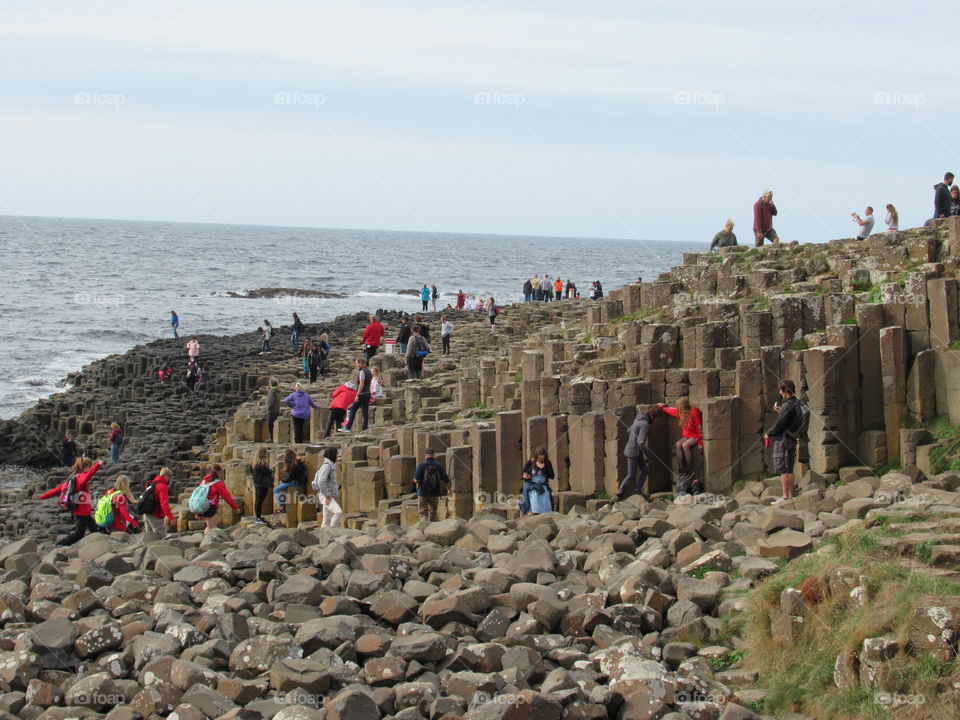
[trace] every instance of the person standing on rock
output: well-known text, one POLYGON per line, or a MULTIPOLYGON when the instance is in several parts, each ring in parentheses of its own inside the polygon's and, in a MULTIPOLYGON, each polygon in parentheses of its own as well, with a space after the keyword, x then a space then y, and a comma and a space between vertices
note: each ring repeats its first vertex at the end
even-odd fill
MULTIPOLYGON (((99 461, 92 463, 88 458, 78 458, 73 466, 71 477, 74 483, 74 491, 73 496, 67 499, 69 509, 73 517, 75 526, 72 532, 57 541, 57 546, 69 546, 81 539, 88 532, 97 532, 98 529, 92 518, 92 512, 90 492, 90 481, 103 464, 99 461)), ((52 497, 60 497, 68 488, 70 478, 59 485, 40 495, 39 499, 48 499, 52 497)))
POLYGON ((261 335, 260 342, 261 350, 261 354, 270 352, 270 340, 274 334, 275 330, 269 321, 265 319, 262 325, 259 327, 257 332, 261 335))
POLYGON ((441 328, 442 352, 443 355, 450 355, 450 341, 454 326, 452 322, 445 316, 441 316, 440 320, 441 328))
POLYGON ((170 323, 173 333, 174 339, 178 339, 179 317, 175 311, 171 310, 170 313, 170 323))
POLYGON ((754 221, 753 228, 755 239, 755 247, 761 247, 767 238, 775 245, 779 245, 779 237, 772 225, 772 217, 777 215, 777 209, 773 201, 773 191, 765 190, 753 206, 754 221))
POLYGON ((308 348, 306 355, 307 368, 310 382, 315 383, 319 374, 321 363, 321 352, 318 345, 313 345, 308 339, 304 344, 304 349, 308 348))
POLYGON ((774 426, 764 434, 765 441, 774 440, 773 455, 774 472, 780 475, 782 491, 782 496, 773 502, 780 503, 792 500, 795 479, 793 470, 796 458, 797 439, 788 433, 799 425, 800 418, 797 409, 798 401, 795 395, 795 384, 791 379, 780 381, 779 390, 781 401, 775 404, 774 408, 779 414, 774 426))
POLYGON ((416 467, 413 477, 418 498, 418 508, 420 520, 434 523, 438 518, 438 511, 439 499, 442 495, 451 493, 449 478, 444 468, 436 461, 434 451, 428 447, 425 451, 425 459, 416 467))
POLYGON ((663 412, 678 419, 681 429, 681 438, 675 445, 678 480, 678 485, 684 487, 692 483, 694 475, 694 464, 692 452, 693 447, 703 447, 702 422, 702 415, 699 409, 691 405, 688 397, 684 396, 678 399, 675 407, 661 405, 663 412))
POLYGON ((935 192, 935 209, 933 218, 924 224, 928 227, 935 219, 945 218, 950 216, 950 189, 954 180, 954 174, 947 171, 942 182, 938 183, 934 186, 935 192))
POLYGON ((342 509, 338 502, 339 488, 337 481, 336 462, 338 454, 337 448, 331 446, 324 449, 324 459, 317 471, 312 484, 322 508, 322 518, 321 527, 338 527, 342 516, 342 509))
POLYGON ((429 303, 431 294, 430 290, 426 284, 424 284, 421 289, 420 294, 420 298, 422 306, 422 312, 427 312, 429 307, 429 303))
POLYGON ((301 361, 303 377, 306 379, 310 377, 309 353, 313 348, 313 344, 308 338, 300 346, 297 351, 297 358, 301 361))
POLYGON ((370 315, 368 324, 365 328, 362 340, 364 346, 365 360, 368 362, 378 351, 382 339, 385 332, 384 327, 379 321, 375 315, 370 315))
POLYGON ((186 388, 191 391, 193 390, 196 383, 197 383, 200 370, 199 364, 195 359, 191 358, 187 366, 185 377, 186 388))
POLYGON ((265 446, 260 446, 257 451, 249 469, 255 494, 254 504, 255 522, 262 524, 267 524, 262 515, 262 507, 268 493, 274 485, 274 469, 269 462, 269 449, 265 446))
POLYGON ((431 293, 432 311, 436 313, 436 303, 439 298, 439 294, 437 286, 433 283, 431 286, 431 293))
POLYGON ((274 437, 273 431, 275 423, 280 414, 281 404, 279 388, 279 382, 277 378, 271 377, 269 381, 270 387, 267 394, 268 428, 269 442, 274 442, 274 437))
POLYGON ((549 275, 544 275, 540 282, 540 296, 542 301, 549 302, 552 300, 552 283, 549 275))
POLYGON ((887 226, 887 232, 895 232, 899 230, 899 218, 897 210, 893 204, 888 203, 886 206, 887 213, 884 221, 887 226))
POLYGON ((316 346, 320 353, 320 363, 318 367, 318 373, 320 378, 325 378, 329 363, 330 347, 328 333, 322 333, 316 346))
POLYGON ((396 337, 396 343, 399 354, 405 356, 409 339, 411 335, 411 325, 407 316, 403 316, 400 321, 401 323, 400 328, 396 337))
POLYGON ((627 460, 627 473, 620 485, 615 498, 617 502, 624 499, 633 494, 643 495, 643 487, 649 472, 648 459, 652 456, 647 442, 650 428, 655 418, 661 416, 663 412, 660 405, 656 404, 647 407, 645 411, 637 416, 629 429, 627 443, 623 453, 627 460))
POLYGON ((363 418, 362 430, 367 431, 369 420, 369 407, 372 389, 372 374, 364 358, 356 358, 355 365, 357 372, 356 389, 356 398, 349 408, 346 422, 344 427, 339 428, 339 432, 350 432, 358 409, 362 410, 363 418))
POLYGON ((71 468, 79 455, 79 450, 72 434, 68 432, 65 434, 64 439, 61 445, 60 454, 60 459, 61 465, 71 468))
POLYGON ((274 488, 274 494, 276 513, 285 513, 288 502, 297 502, 297 494, 303 499, 306 493, 307 469, 302 459, 294 450, 288 448, 285 453, 284 460, 284 465, 286 469, 286 475, 281 483, 274 488), (288 491, 295 487, 298 493, 292 496, 288 491))
POLYGON ((430 341, 430 328, 422 318, 420 314, 415 314, 413 320, 413 326, 420 326, 420 335, 428 344, 430 341))
POLYGON ((206 512, 196 514, 198 518, 202 518, 207 523, 203 534, 205 535, 216 528, 218 523, 218 509, 221 499, 235 511, 239 513, 240 509, 222 479, 223 467, 219 464, 214 464, 208 474, 203 477, 201 484, 209 486, 207 493, 208 508, 206 512))
POLYGON ((419 324, 415 324, 412 329, 412 334, 409 340, 405 354, 408 373, 408 379, 422 379, 423 363, 426 356, 430 351, 430 347, 427 341, 422 335, 422 328, 419 324))
POLYGON ((555 301, 559 301, 562 299, 562 295, 564 286, 559 274, 554 282, 553 288, 555 297, 555 301))
POLYGON ((532 457, 526 462, 522 469, 523 484, 519 508, 522 515, 547 513, 553 510, 552 494, 548 483, 556 477, 545 447, 537 447, 532 457))
POLYGON ((111 429, 108 440, 110 444, 111 462, 115 464, 120 462, 120 458, 124 442, 124 432, 120 425, 115 421, 110 424, 111 429))
POLYGON ((298 350, 299 346, 299 338, 301 333, 305 331, 305 326, 295 311, 292 315, 293 319, 291 333, 291 345, 294 351, 298 350))
POLYGON ((463 310, 466 302, 466 296, 461 288, 458 292, 456 298, 455 310, 463 310))
POLYGON ((195 336, 190 339, 186 345, 189 360, 199 361, 200 347, 198 339, 195 336))
POLYGON ((154 509, 143 512, 142 516, 152 532, 156 532, 162 536, 166 534, 167 525, 175 529, 176 523, 169 504, 169 480, 172 476, 171 470, 166 467, 162 467, 156 476, 149 482, 145 492, 152 492, 155 500, 149 505, 154 509))
POLYGON ((532 301, 533 297, 533 288, 531 280, 529 278, 525 280, 522 290, 524 297, 524 302, 528 302, 532 301))
POLYGON ((356 398, 356 385, 352 382, 348 382, 339 386, 333 391, 329 408, 329 412, 323 435, 324 440, 329 436, 334 427, 338 427, 344 423, 348 409, 352 404, 356 398))
POLYGON ((301 383, 297 382, 294 386, 294 392, 285 398, 284 402, 291 410, 291 417, 293 421, 295 438, 294 442, 299 444, 305 442, 305 428, 306 422, 310 419, 312 412, 312 408, 318 407, 309 394, 304 391, 301 383))
POLYGON ((495 301, 493 297, 489 297, 487 307, 487 312, 492 333, 494 330, 495 324, 498 313, 497 307, 495 301))

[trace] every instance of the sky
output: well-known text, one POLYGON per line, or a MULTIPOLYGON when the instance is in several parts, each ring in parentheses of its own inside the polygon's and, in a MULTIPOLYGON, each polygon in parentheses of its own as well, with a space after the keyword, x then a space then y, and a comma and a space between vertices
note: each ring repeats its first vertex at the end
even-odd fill
POLYGON ((685 2, 597 0, 535 2, 388 0, 312 2, 209 0, 47 2, 43 0, 0 0, 0 214, 695 241, 708 241, 730 216, 742 243, 751 241, 752 205, 764 189, 772 189, 779 212, 775 225, 782 239, 815 242, 856 234, 850 213, 873 204, 882 223, 886 202, 899 207, 902 227, 916 226, 932 214, 933 186, 947 170, 960 172, 957 108, 955 5, 937 0, 918 6, 886 2, 685 2))

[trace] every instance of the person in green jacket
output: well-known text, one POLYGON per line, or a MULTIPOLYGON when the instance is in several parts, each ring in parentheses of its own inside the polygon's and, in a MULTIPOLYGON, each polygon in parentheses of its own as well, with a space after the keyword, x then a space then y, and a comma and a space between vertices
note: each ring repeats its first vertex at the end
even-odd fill
POLYGON ((733 232, 734 223, 732 219, 727 219, 724 228, 715 235, 710 246, 711 253, 716 249, 724 247, 730 247, 738 245, 736 236, 733 232))

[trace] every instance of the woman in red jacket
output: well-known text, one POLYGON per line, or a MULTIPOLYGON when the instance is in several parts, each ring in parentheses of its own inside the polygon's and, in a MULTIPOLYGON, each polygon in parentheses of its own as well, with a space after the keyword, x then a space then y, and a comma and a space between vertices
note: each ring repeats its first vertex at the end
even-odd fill
POLYGON ((678 399, 675 407, 662 406, 665 413, 678 419, 681 429, 681 439, 675 444, 678 478, 680 480, 693 476, 693 468, 692 447, 703 445, 702 422, 702 415, 700 410, 690 404, 689 398, 685 396, 678 399))
POLYGON ((221 499, 227 503, 234 511, 240 512, 239 508, 222 479, 222 466, 214 463, 209 474, 205 475, 202 480, 202 484, 209 486, 207 498, 210 506, 205 513, 197 514, 198 518, 204 519, 206 523, 205 534, 216 528, 218 520, 217 514, 219 504, 221 499))
POLYGON ((339 386, 333 391, 323 438, 327 438, 331 432, 334 426, 338 427, 345 421, 348 408, 352 405, 356 398, 356 386, 352 381, 339 386))
MULTIPOLYGON (((75 477, 75 492, 71 501, 75 504, 72 510, 75 526, 74 531, 57 541, 57 545, 64 546, 71 545, 79 540, 88 532, 97 532, 98 529, 91 516, 91 502, 89 484, 91 479, 101 467, 101 462, 92 463, 88 458, 79 458, 73 465, 72 472, 75 477)), ((69 484, 69 480, 40 495, 40 499, 47 499, 51 497, 59 497, 69 484)))
POLYGON ((156 500, 153 511, 143 515, 144 519, 152 532, 159 533, 162 537, 166 532, 166 524, 175 527, 175 519, 171 511, 169 503, 169 480, 172 474, 169 468, 163 467, 155 477, 148 483, 148 487, 153 486, 156 500))
POLYGON ((139 525, 135 517, 128 511, 135 501, 130 489, 130 482, 128 477, 124 475, 118 475, 112 493, 113 522, 110 529, 131 533, 136 531, 139 525))

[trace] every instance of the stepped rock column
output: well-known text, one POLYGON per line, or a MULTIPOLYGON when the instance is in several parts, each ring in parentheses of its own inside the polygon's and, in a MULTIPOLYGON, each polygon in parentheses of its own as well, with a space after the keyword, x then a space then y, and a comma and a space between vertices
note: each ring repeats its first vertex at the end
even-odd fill
POLYGON ((481 501, 490 505, 497 490, 498 465, 497 458, 497 429, 478 425, 472 427, 470 431, 470 444, 473 449, 472 455, 473 469, 472 473, 475 502, 481 501))
POLYGON ((707 492, 726 494, 730 492, 734 483, 739 477, 738 399, 732 396, 711 398, 703 405, 704 465, 705 488, 707 492))
POLYGON ((957 281, 953 278, 937 278, 927 281, 930 317, 930 346, 934 348, 945 348, 960 337, 960 329, 958 327, 957 290, 957 281))
POLYGON ((499 412, 496 417, 497 469, 498 492, 507 495, 519 495, 522 485, 521 473, 523 462, 522 454, 523 428, 522 415, 520 411, 499 412))
POLYGON ((856 317, 859 328, 859 355, 861 422, 864 429, 882 425, 884 419, 882 403, 883 398, 879 335, 882 322, 882 306, 878 304, 861 304, 856 307, 856 317))
POLYGON ((884 328, 880 332, 880 346, 883 377, 883 397, 888 461, 900 458, 900 428, 906 406, 906 376, 908 359, 907 336, 904 328, 897 326, 884 328))
POLYGON ((840 374, 834 370, 841 361, 844 349, 836 346, 820 346, 803 351, 803 362, 805 367, 807 384, 807 404, 811 412, 808 436, 809 462, 811 470, 820 474, 836 473, 841 465, 844 455, 844 449, 838 440, 838 405, 842 401, 838 385, 840 374))

